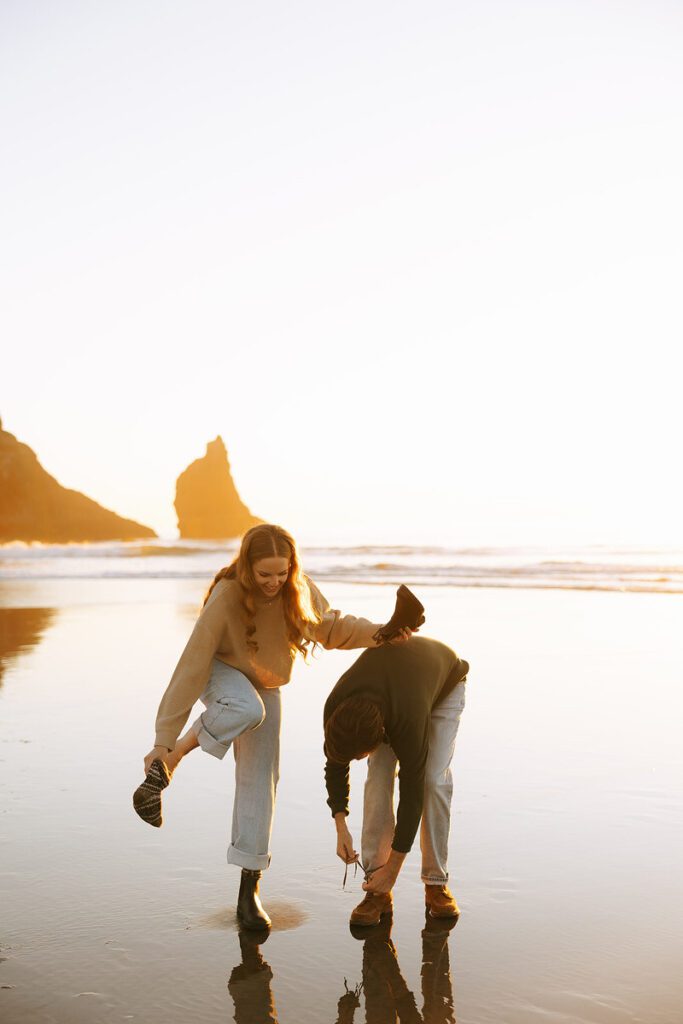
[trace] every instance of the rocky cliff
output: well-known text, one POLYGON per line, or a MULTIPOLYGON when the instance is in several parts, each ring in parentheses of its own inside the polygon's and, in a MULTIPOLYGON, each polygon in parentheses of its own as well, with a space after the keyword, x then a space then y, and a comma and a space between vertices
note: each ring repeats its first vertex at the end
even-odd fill
POLYGON ((156 533, 150 528, 119 516, 79 492, 64 487, 43 468, 31 448, 17 440, 15 436, 3 430, 0 422, 0 542, 17 541, 59 543, 112 540, 127 540, 156 537, 156 533))
POLYGON ((236 538, 248 529, 262 521, 254 516, 240 498, 232 478, 226 449, 222 439, 219 435, 215 440, 208 443, 205 456, 192 462, 177 479, 175 506, 181 538, 208 539, 236 538))

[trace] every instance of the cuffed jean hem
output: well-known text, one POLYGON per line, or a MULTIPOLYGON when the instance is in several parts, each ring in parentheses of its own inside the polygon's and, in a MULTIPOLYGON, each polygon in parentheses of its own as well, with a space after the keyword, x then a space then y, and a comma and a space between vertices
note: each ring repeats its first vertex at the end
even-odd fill
POLYGON ((226 745, 220 742, 207 731, 203 724, 202 716, 201 714, 191 727, 195 734, 202 750, 222 760, 230 748, 230 744, 226 745))
POLYGON ((422 875, 421 879, 424 885, 446 885, 448 881, 448 876, 436 878, 432 876, 426 876, 422 875))
POLYGON ((227 854, 227 862, 250 870, 266 870, 269 866, 271 858, 270 854, 255 855, 241 851, 231 844, 228 849, 227 854))

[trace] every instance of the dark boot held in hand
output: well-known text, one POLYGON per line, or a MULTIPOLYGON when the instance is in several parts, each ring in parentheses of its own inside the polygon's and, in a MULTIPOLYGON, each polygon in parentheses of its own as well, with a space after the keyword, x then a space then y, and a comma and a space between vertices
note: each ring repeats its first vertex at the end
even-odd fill
POLYGON ((424 607, 415 595, 404 584, 398 587, 395 608, 391 619, 374 634, 374 639, 379 643, 386 643, 398 634, 402 628, 407 627, 414 631, 425 622, 424 607))
POLYGON ((261 930, 270 928, 271 920, 262 905, 258 893, 261 871, 243 869, 241 875, 240 886, 237 905, 237 915, 239 922, 245 929, 254 930, 261 930))

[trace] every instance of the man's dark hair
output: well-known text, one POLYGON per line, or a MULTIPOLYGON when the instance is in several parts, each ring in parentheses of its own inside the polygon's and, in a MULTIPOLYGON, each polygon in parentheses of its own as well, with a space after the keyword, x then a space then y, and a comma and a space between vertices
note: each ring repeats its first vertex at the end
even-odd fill
POLYGON ((339 764, 347 764, 352 760, 373 750, 381 743, 384 737, 384 721, 380 707, 370 699, 360 696, 355 696, 342 701, 331 715, 325 724, 325 754, 329 761, 339 764))

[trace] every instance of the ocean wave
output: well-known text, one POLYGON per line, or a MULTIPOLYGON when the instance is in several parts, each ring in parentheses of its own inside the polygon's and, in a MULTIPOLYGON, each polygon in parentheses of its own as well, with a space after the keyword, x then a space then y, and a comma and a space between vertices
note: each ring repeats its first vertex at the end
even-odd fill
MULTIPOLYGON (((373 585, 405 584, 426 587, 557 589, 673 593, 683 593, 683 554, 680 550, 609 548, 604 546, 576 549, 550 549, 527 547, 482 547, 460 548, 432 545, 365 545, 302 546, 304 569, 316 580, 373 585)), ((74 545, 6 545, 0 548, 0 579, 199 579, 209 581, 230 559, 237 548, 237 542, 166 540, 126 542, 74 545)))
POLYGON ((215 552, 221 553, 226 557, 232 557, 232 553, 237 550, 237 543, 232 545, 198 541, 172 543, 148 541, 133 541, 131 542, 89 542, 57 544, 15 542, 0 544, 0 566, 6 558, 21 559, 71 558, 86 559, 146 557, 182 557, 215 552))

